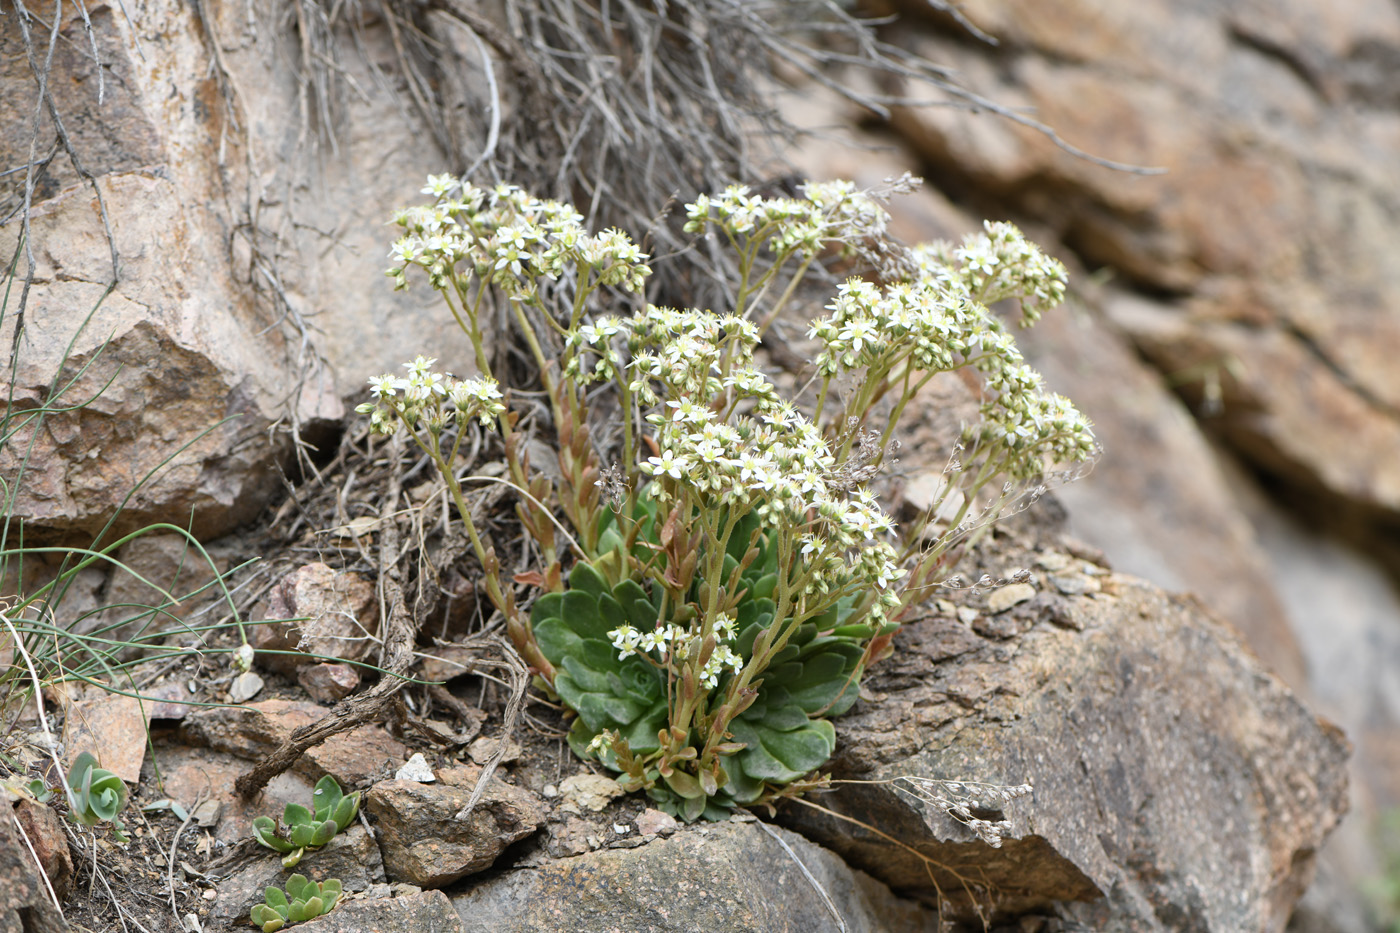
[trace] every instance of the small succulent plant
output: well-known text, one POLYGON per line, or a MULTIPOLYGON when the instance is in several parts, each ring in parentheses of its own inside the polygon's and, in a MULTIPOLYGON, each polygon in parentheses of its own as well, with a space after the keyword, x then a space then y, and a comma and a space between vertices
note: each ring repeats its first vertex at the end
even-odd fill
POLYGON ((342 883, 337 879, 329 879, 323 882, 311 881, 301 874, 294 874, 286 881, 285 892, 271 885, 265 889, 265 903, 255 905, 251 911, 251 921, 265 933, 274 933, 287 925, 306 921, 327 913, 336 905, 342 892, 342 883))
MULTIPOLYGON (((541 596, 534 605, 534 629, 542 651, 558 668, 553 688, 578 716, 569 735, 570 746, 583 758, 597 758, 626 775, 623 786, 646 789, 662 808, 692 821, 713 808, 715 817, 732 805, 752 803, 820 768, 833 752, 836 734, 829 718, 846 711, 857 698, 864 644, 875 632, 867 626, 843 626, 852 599, 844 599, 799 629, 766 670, 760 686, 732 708, 719 705, 711 728, 730 739, 713 747, 720 760, 696 771, 694 749, 667 756, 663 748, 668 740, 687 747, 696 736, 669 737, 666 671, 639 652, 622 659, 609 640, 617 627, 629 623, 639 629, 654 629, 659 607, 638 583, 627 578, 612 586, 586 562, 575 566, 566 593, 541 596), (604 731, 615 735, 620 742, 596 740, 604 731)), ((753 656, 755 640, 774 623, 769 548, 763 546, 759 558, 742 571, 732 557, 725 562, 728 572, 741 574, 747 595, 737 604, 730 648, 744 662, 753 656)), ((721 696, 730 674, 716 678, 713 695, 721 696)))
POLYGON ((68 774, 70 815, 75 822, 89 827, 105 821, 111 822, 115 831, 114 835, 120 841, 125 842, 124 827, 116 815, 127 805, 128 793, 122 780, 112 772, 99 767, 97 759, 91 753, 83 752, 75 760, 68 774))
POLYGON ((282 826, 267 816, 255 818, 253 825, 254 834, 259 843, 282 854, 282 865, 289 869, 295 867, 308 849, 324 846, 340 832, 346 829, 359 810, 360 792, 344 795, 335 779, 327 775, 315 784, 313 810, 298 804, 288 804, 284 811, 282 826))

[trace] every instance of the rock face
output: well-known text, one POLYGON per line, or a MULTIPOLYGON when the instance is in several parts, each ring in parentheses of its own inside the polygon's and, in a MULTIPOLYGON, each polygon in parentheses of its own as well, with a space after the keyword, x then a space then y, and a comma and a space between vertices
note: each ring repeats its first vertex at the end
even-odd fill
POLYGON ((510 873, 483 882, 453 899, 467 933, 593 933, 600 930, 624 930, 630 933, 688 933, 699 930, 733 933, 821 933, 843 929, 851 933, 930 933, 939 929, 937 914, 921 905, 894 896, 883 884, 849 867, 830 852, 793 833, 776 828, 773 838, 755 824, 730 822, 693 829, 632 849, 604 850, 510 873))
MULTIPOLYGON (((1400 345, 1400 268, 1391 259, 1400 237, 1394 194, 1400 184, 1395 152, 1397 100, 1382 64, 1400 52, 1400 11, 1383 0, 1171 3, 1166 0, 1121 4, 1095 0, 979 0, 959 8, 1000 41, 993 49, 944 22, 942 32, 903 29, 899 35, 928 57, 954 69, 981 93, 1011 108, 1030 112, 1070 142, 1106 158, 1168 170, 1152 177, 1110 171, 1061 151, 1046 136, 1004 120, 972 119, 952 107, 900 113, 894 124, 919 153, 975 202, 990 202, 1046 223, 1090 266, 1106 266, 1145 291, 1173 296, 1155 315, 1114 315, 1141 349, 1195 403, 1218 375, 1224 389, 1219 434, 1249 461, 1296 486, 1338 498, 1372 521, 1394 522, 1400 499, 1400 371, 1392 364, 1400 345)), ((911 2, 897 4, 917 16, 929 7, 911 2)))
MULTIPOLYGON (((35 174, 30 230, 34 267, 14 381, 19 407, 72 403, 103 391, 87 407, 33 423, 0 452, 0 469, 10 476, 30 446, 29 474, 14 508, 34 533, 91 534, 124 502, 119 531, 154 521, 191 522, 197 535, 210 536, 252 518, 277 488, 273 464, 288 448, 271 426, 296 424, 308 432, 344 416, 339 395, 433 344, 450 365, 461 363, 430 289, 395 294, 381 270, 387 216, 447 161, 372 68, 394 58, 393 44, 382 22, 358 25, 362 54, 350 53, 341 67, 360 91, 336 107, 340 137, 334 145, 295 103, 304 88, 297 33, 280 27, 281 6, 199 7, 159 0, 142 8, 139 26, 113 5, 89 8, 102 74, 94 64, 79 10, 65 5, 48 87, 70 140, 96 188, 77 175, 62 151, 35 174), (81 379, 59 400, 48 393, 82 371, 81 379), (321 312, 333 313, 333 324, 313 333, 321 312), (160 470, 127 501, 126 495, 158 466, 160 470)), ((0 22, 0 165, 28 165, 38 94, 15 15, 0 22)), ((14 337, 20 286, 31 265, 21 252, 0 339, 8 351, 14 337)), ((25 172, 0 177, 0 218, 24 204, 25 172)), ((23 225, 8 221, 0 230, 1 272, 15 253, 23 225)), ((54 141, 48 121, 38 131, 38 159, 54 141)), ((42 58, 49 27, 30 22, 42 58)))
MULTIPOLYGON (((1141 576, 1170 590, 1194 592, 1240 632, 1253 651, 1292 688, 1304 688, 1307 669, 1292 624, 1249 516, 1241 506, 1239 490, 1184 405, 1109 323, 1092 314, 1056 313, 1019 338, 1021 344, 1052 387, 1070 397, 1094 420, 1096 432, 1106 447, 1091 476, 1055 491, 1069 512, 1068 529, 1105 550, 1116 568, 1141 576)), ((1095 298, 1099 308, 1147 302, 1116 289, 1103 289, 1095 298)))
MULTIPOLYGON (((928 857, 928 862, 859 826, 805 807, 788 808, 788 822, 897 889, 946 903, 965 917, 982 904, 1012 914, 1053 908, 1098 930, 1282 930, 1311 876, 1315 851, 1346 809, 1346 741, 1338 729, 1318 720, 1193 600, 1171 597, 1128 576, 1092 574, 1093 566, 1073 561, 1099 581, 1099 591, 1076 596, 1045 592, 1016 608, 1030 623, 1018 638, 984 639, 952 618, 938 617, 909 626, 897 637, 895 654, 864 686, 869 698, 840 721, 835 776, 887 783, 903 775, 1007 785, 1031 782, 1035 794, 1004 806, 1013 827, 1001 849, 990 849, 943 810, 889 783, 846 785, 820 801, 825 807, 873 826, 928 857)), ((998 820, 1002 812, 973 813, 998 820)))

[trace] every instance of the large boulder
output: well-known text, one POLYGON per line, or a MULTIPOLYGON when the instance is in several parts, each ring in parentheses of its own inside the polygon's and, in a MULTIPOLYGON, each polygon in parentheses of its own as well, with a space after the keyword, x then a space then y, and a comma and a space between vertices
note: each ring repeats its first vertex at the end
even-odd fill
POLYGON ((831 852, 781 828, 767 832, 752 822, 703 825, 633 848, 600 850, 573 858, 559 859, 485 880, 452 899, 468 933, 529 933, 540 930, 565 933, 617 930, 632 933, 687 933, 699 930, 733 933, 836 933, 932 933, 940 928, 937 912, 897 896, 877 880, 850 868, 831 852))
POLYGON ((999 599, 1002 589, 963 600, 977 614, 969 626, 950 612, 907 626, 896 638, 894 655, 865 682, 862 702, 840 722, 835 777, 856 780, 819 800, 831 813, 801 806, 786 809, 788 823, 896 889, 917 894, 967 918, 985 910, 1014 915, 1030 911, 1073 917, 1097 930, 1282 930, 1312 874, 1315 851, 1346 810, 1348 743, 1337 728, 1319 719, 1240 645, 1235 635, 1192 599, 1178 597, 1060 550, 1018 554, 1012 549, 998 559, 1038 567, 1034 593, 999 599), (987 820, 1009 819, 1013 827, 995 850, 908 781, 908 777, 1008 785, 1033 784, 1033 795, 971 812, 987 820))

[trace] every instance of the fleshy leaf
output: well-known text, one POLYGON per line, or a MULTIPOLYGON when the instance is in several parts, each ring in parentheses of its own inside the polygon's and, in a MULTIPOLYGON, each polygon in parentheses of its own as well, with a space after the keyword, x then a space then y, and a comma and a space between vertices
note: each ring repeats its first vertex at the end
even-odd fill
POLYGON ((323 846, 330 842, 336 835, 339 827, 334 820, 327 820, 316 825, 309 845, 315 847, 323 846))
POLYGON ((334 778, 329 775, 324 775, 316 784, 313 792, 314 818, 320 822, 328 819, 343 796, 342 790, 334 778))
POLYGON ((306 807, 295 803, 288 803, 284 810, 283 821, 289 828, 298 826, 311 824, 314 818, 312 811, 306 807))
POLYGON ((293 844, 277 835, 277 828, 275 822, 270 818, 263 815, 254 819, 253 824, 254 835, 261 844, 278 852, 288 852, 295 848, 293 844))

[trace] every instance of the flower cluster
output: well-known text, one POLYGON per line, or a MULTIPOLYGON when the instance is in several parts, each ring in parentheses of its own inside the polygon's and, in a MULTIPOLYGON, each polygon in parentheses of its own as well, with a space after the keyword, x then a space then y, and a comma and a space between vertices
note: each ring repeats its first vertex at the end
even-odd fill
POLYGON ((968 430, 983 444, 990 444, 1008 453, 1005 473, 1019 479, 1025 479, 1044 471, 1044 461, 1063 463, 1091 460, 1098 448, 1089 420, 1066 397, 1046 391, 1041 375, 1025 364, 998 367, 988 378, 987 387, 994 395, 981 406, 983 422, 968 430))
POLYGON ((883 376, 903 361, 919 372, 948 371, 979 355, 1016 351, 1009 341, 998 334, 998 326, 985 307, 933 277, 910 282, 900 282, 882 288, 863 279, 851 279, 842 284, 828 308, 830 314, 814 322, 808 333, 824 345, 815 362, 819 374, 828 377, 855 370, 869 370, 883 376))
POLYGON ((1027 366, 1015 342, 987 305, 1010 297, 1021 300, 1024 324, 1036 320, 1042 310, 1064 300, 1065 271, 1058 262, 1047 257, 1011 224, 987 223, 985 233, 969 236, 957 251, 939 243, 917 249, 914 277, 882 286, 857 278, 844 282, 827 308, 829 314, 813 323, 808 333, 824 346, 816 358, 817 373, 826 381, 852 371, 862 374, 867 394, 884 379, 938 373, 970 365, 984 374, 986 394, 982 423, 969 429, 967 442, 980 442, 979 450, 998 461, 1002 472, 1019 480, 1044 472, 1046 464, 1089 460, 1098 449, 1089 421, 1066 398, 1046 391, 1039 374, 1027 366))
MULTIPOLYGON (((646 411, 659 451, 638 464, 641 473, 664 481, 647 486, 648 494, 667 502, 683 492, 705 507, 755 513, 771 526, 794 529, 813 593, 833 594, 861 584, 879 593, 884 608, 898 604, 892 583, 902 576, 890 538, 895 525, 868 490, 855 490, 824 433, 791 403, 780 398, 775 386, 755 367, 752 355, 758 339, 756 326, 735 316, 651 306, 632 319, 605 318, 580 328, 571 338, 576 373, 582 379, 620 378, 627 393, 646 411)), ((876 606, 876 616, 883 622, 883 608, 876 606)))
MULTIPOLYGON (((905 249, 886 235, 889 217, 879 199, 848 182, 808 183, 796 197, 767 197, 739 185, 687 205, 688 232, 717 231, 736 252, 732 305, 721 312, 646 306, 637 298, 651 272, 645 253, 622 231, 588 232, 577 210, 503 184, 486 189, 445 174, 427 180, 432 203, 399 212, 391 276, 403 287, 411 265, 423 269, 473 343, 478 371, 490 372, 479 315, 484 305, 510 313, 537 364, 558 433, 560 469, 553 478, 529 473, 494 379, 456 380, 420 356, 405 376, 371 379, 372 401, 359 407, 379 434, 406 426, 443 475, 483 569, 485 588, 522 654, 577 715, 568 739, 577 753, 599 759, 687 820, 802 789, 836 747, 831 719, 851 707, 867 666, 885 655, 907 605, 944 573, 951 543, 995 519, 1011 496, 1011 483, 967 518, 984 485, 1037 477, 1052 463, 1087 460, 1096 450, 1089 422, 1027 366, 992 304, 1016 298, 1026 324, 1065 298, 1065 271, 1008 224, 991 224, 961 244, 905 249), (928 524, 948 499, 947 530, 925 549, 924 526, 913 527, 900 542, 871 482, 891 463, 900 415, 933 375, 964 368, 981 379, 982 419, 966 429, 928 524), (540 545, 546 591, 532 602, 528 623, 498 577, 499 562, 473 524, 454 469, 463 431, 442 442, 444 427, 499 423, 514 485, 531 492, 521 520, 540 545), (879 275, 844 282, 808 333, 817 341, 812 405, 784 396, 760 368, 754 352, 818 256, 839 249, 879 275), (587 408, 609 382, 619 410, 621 461, 603 470, 587 408), (565 586, 563 551, 554 547, 555 504, 573 526, 576 555, 565 586)), ((937 805, 996 847, 1010 825, 994 811, 1029 788, 912 780, 905 789, 937 805)))
POLYGON ((966 235, 960 247, 954 248, 946 243, 937 242, 915 247, 910 253, 920 276, 931 278, 959 291, 983 305, 991 305, 1007 299, 1019 299, 1023 315, 1023 324, 1035 323, 1043 312, 1060 304, 1066 295, 1067 272, 1061 263, 1047 255, 1027 239, 1013 223, 984 222, 984 232, 966 235))
POLYGON ((513 185, 499 184, 487 190, 448 175, 431 176, 422 192, 434 196, 434 204, 400 210, 393 221, 405 231, 390 251, 396 265, 387 272, 401 289, 407 285, 406 270, 411 265, 425 269, 434 288, 444 289, 452 282, 458 289, 474 275, 479 281, 493 283, 509 293, 532 293, 540 278, 552 280, 574 269, 589 270, 598 284, 616 286, 632 292, 640 291, 651 270, 644 262, 648 258, 624 232, 609 229, 592 236, 585 231, 582 216, 569 205, 532 196, 513 185))
POLYGON ((413 431, 423 429, 436 436, 450 423, 458 426, 475 417, 486 428, 506 410, 496 381, 489 376, 464 380, 430 369, 437 360, 420 357, 404 365, 409 373, 404 378, 386 374, 369 380, 371 394, 375 400, 358 405, 356 412, 370 415, 371 431, 381 435, 392 435, 402 425, 413 431))
MULTIPOLYGON (((689 629, 669 623, 643 633, 630 625, 623 625, 607 633, 620 661, 635 655, 657 654, 660 662, 686 660, 692 650, 701 650, 698 640, 689 629)), ((729 644, 737 635, 733 616, 721 616, 715 627, 715 635, 724 641, 716 644, 701 669, 700 682, 705 689, 714 689, 725 672, 737 673, 744 666, 744 658, 729 644)))
POLYGON ((733 185, 717 196, 702 195, 687 207, 686 231, 699 233, 714 224, 732 238, 761 242, 767 240, 771 252, 782 255, 795 253, 807 257, 813 256, 830 242, 883 234, 888 222, 888 213, 871 197, 848 181, 810 182, 801 187, 802 198, 768 198, 753 194, 747 186, 733 185))

